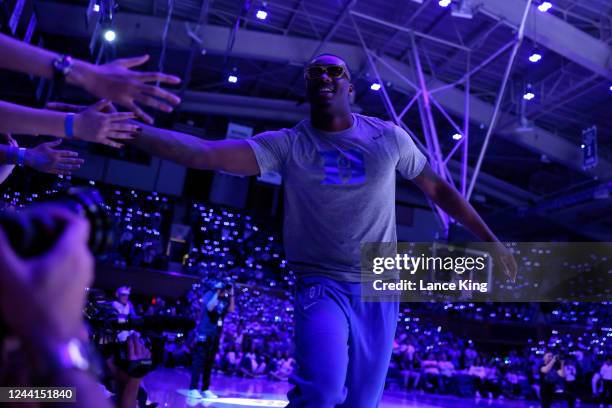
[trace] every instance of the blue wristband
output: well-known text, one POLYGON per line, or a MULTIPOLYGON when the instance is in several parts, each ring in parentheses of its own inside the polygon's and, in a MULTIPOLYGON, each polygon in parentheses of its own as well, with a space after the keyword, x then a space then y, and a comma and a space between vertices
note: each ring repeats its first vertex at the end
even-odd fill
POLYGON ((74 118, 75 114, 73 113, 68 113, 65 118, 65 134, 67 138, 73 138, 74 136, 74 118))
POLYGON ((13 164, 11 165, 17 164, 18 156, 18 147, 10 146, 7 147, 6 156, 6 162, 9 164, 13 164))
POLYGON ((18 148, 16 164, 21 167, 23 167, 25 164, 25 160, 26 148, 18 148))

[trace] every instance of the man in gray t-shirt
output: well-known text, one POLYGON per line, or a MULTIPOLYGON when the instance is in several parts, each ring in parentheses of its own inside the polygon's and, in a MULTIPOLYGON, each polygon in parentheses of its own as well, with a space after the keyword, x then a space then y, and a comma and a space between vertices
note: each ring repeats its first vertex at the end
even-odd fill
POLYGON ((346 129, 334 132, 319 130, 306 119, 293 128, 263 134, 246 141, 253 148, 261 174, 271 171, 280 172, 284 180, 285 211, 284 216, 284 246, 287 258, 296 275, 301 277, 317 275, 350 282, 360 282, 360 244, 366 242, 396 242, 395 202, 396 170, 407 179, 412 179, 420 174, 426 163, 426 158, 416 147, 409 135, 400 127, 376 118, 352 114, 352 124, 346 129))
POLYGON ((401 128, 378 119, 351 113, 349 99, 353 89, 347 64, 338 56, 323 54, 308 63, 305 70, 307 97, 311 107, 310 118, 289 129, 262 133, 249 140, 206 141, 181 133, 144 126, 133 142, 148 152, 194 168, 220 170, 241 175, 254 175, 276 170, 283 175, 285 194, 284 244, 288 261, 298 276, 295 311, 295 351, 298 368, 290 380, 294 386, 288 395, 290 407, 332 408, 337 406, 351 408, 375 408, 380 400, 391 355, 398 310, 398 302, 362 302, 360 295, 360 244, 368 242, 394 242, 396 238, 395 215, 395 172, 415 183, 431 200, 482 240, 497 242, 496 252, 507 274, 513 279, 516 274, 516 265, 510 253, 498 240, 467 201, 452 187, 434 173, 411 139, 401 128))

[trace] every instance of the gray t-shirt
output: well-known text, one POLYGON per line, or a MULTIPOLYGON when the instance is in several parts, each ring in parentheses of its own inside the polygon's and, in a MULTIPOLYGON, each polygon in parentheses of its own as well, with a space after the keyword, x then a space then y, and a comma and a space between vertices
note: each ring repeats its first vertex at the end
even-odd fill
POLYGON ((354 120, 351 128, 338 132, 325 132, 312 127, 309 120, 304 120, 293 128, 263 133, 247 140, 254 152, 261 174, 271 171, 280 172, 284 180, 284 245, 288 262, 298 277, 320 275, 343 281, 360 282, 360 244, 371 242, 396 242, 395 198, 396 170, 408 180, 420 174, 427 160, 417 148, 411 138, 404 130, 390 122, 353 113, 354 120))

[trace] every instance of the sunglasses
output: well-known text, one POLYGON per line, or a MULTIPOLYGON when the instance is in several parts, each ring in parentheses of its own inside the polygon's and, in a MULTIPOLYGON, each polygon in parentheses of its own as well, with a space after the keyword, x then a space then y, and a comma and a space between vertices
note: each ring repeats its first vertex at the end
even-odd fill
POLYGON ((340 78, 345 75, 350 80, 350 75, 348 71, 345 66, 341 65, 313 65, 305 68, 304 73, 304 77, 309 80, 320 79, 326 72, 329 77, 336 79, 340 78))

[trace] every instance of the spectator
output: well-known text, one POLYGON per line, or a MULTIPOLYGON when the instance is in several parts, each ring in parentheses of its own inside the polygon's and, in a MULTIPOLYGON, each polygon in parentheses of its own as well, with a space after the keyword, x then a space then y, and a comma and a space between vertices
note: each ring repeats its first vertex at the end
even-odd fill
POLYGON ((285 352, 283 356, 278 361, 277 366, 275 370, 270 372, 270 377, 275 380, 286 381, 293 372, 295 362, 293 358, 289 356, 288 352, 285 352))
POLYGON ((455 367, 451 361, 448 361, 446 354, 442 353, 440 356, 438 363, 438 367, 440 375, 440 384, 441 392, 445 393, 449 392, 449 387, 451 384, 451 380, 455 372, 455 367))
POLYGON ((575 359, 571 357, 565 361, 564 366, 564 390, 568 403, 568 408, 575 408, 577 389, 576 383, 577 371, 575 359))
POLYGON ((421 372, 419 364, 420 355, 411 344, 409 344, 403 354, 402 363, 401 367, 402 371, 404 389, 412 389, 416 390, 419 384, 421 376, 421 372), (411 385, 410 380, 413 380, 411 385))
POLYGON ((242 355, 236 351, 236 345, 230 345, 227 350, 222 361, 222 370, 227 374, 232 375, 236 373, 239 367, 239 365, 242 355))
POLYGON ((543 357, 543 363, 540 367, 540 396, 542 408, 550 408, 557 387, 561 382, 565 374, 559 357, 551 352, 546 352, 543 357))
POLYGON ((432 352, 427 355, 427 359, 421 362, 421 368, 423 373, 424 383, 426 390, 436 390, 440 388, 440 371, 438 366, 438 362, 432 352))
POLYGON ((485 366, 485 372, 486 374, 483 389, 487 391, 487 395, 489 400, 496 398, 501 394, 500 378, 500 374, 498 368, 491 362, 485 366))
POLYGON ((207 283, 208 289, 201 300, 200 322, 196 328, 196 336, 194 349, 189 396, 192 398, 218 398, 210 389, 211 373, 219 345, 220 338, 224 320, 226 313, 233 312, 235 308, 234 299, 234 286, 232 285, 228 288, 227 283, 220 281, 210 281, 207 283), (202 394, 197 390, 201 376, 202 378, 202 394))
POLYGON ((478 355, 472 344, 471 344, 465 349, 464 354, 464 367, 470 367, 473 363, 477 356, 478 355))
POLYGON ((246 353, 244 355, 240 363, 240 371, 243 376, 250 378, 255 378, 263 376, 265 372, 267 365, 261 353, 256 350, 254 346, 251 346, 250 350, 246 353))
MULTIPOLYGON (((131 318, 137 317, 135 309, 133 305, 129 300, 131 288, 124 286, 117 289, 116 294, 117 300, 113 301, 112 305, 118 315, 117 317, 119 323, 126 323, 131 318)), ((120 342, 125 342, 130 335, 136 333, 132 330, 124 330, 119 332, 116 339, 120 342)))
POLYGON ((476 357, 472 362, 468 370, 467 374, 473 377, 476 388, 476 397, 480 398, 485 391, 484 382, 486 375, 486 370, 484 366, 480 357, 476 357))
POLYGON ((521 394, 520 381, 520 376, 515 368, 509 368, 504 377, 504 388, 506 396, 514 398, 518 398, 521 394))

